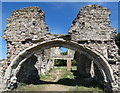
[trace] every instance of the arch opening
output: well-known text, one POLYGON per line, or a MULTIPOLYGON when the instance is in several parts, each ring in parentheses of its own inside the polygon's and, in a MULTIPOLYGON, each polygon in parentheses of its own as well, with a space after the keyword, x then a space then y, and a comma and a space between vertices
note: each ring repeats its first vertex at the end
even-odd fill
MULTIPOLYGON (((26 61, 27 60, 32 57, 34 57, 33 55, 39 51, 46 49, 48 49, 54 47, 63 47, 71 49, 76 51, 80 54, 84 55, 89 59, 91 59, 89 60, 95 63, 93 64, 95 64, 97 68, 95 69, 99 69, 99 72, 100 70, 102 76, 104 79, 104 81, 102 81, 110 86, 108 87, 112 87, 109 85, 114 82, 114 78, 112 74, 110 66, 107 64, 107 60, 102 56, 98 53, 97 54, 94 50, 94 52, 87 48, 83 47, 83 46, 78 44, 74 42, 61 40, 50 40, 52 41, 43 42, 39 44, 37 44, 31 47, 26 49, 23 51, 17 56, 16 57, 9 66, 7 70, 5 75, 6 81, 7 82, 9 78, 10 80, 13 76, 16 77, 16 81, 19 76, 17 75, 20 70, 22 66, 26 61)), ((34 65, 34 62, 33 63, 34 65)))
MULTIPOLYGON (((24 83, 29 85, 30 84, 34 84, 34 87, 36 84, 41 87, 41 85, 50 85, 48 84, 57 85, 71 86, 73 87, 77 86, 92 87, 98 87, 103 89, 103 87, 101 84, 103 78, 102 75, 100 75, 100 72, 98 68, 94 68, 96 69, 96 73, 92 67, 92 73, 91 70, 91 65, 94 66, 91 64, 92 60, 91 59, 89 63, 88 57, 85 58, 81 60, 77 59, 78 58, 81 56, 82 57, 83 53, 82 55, 78 53, 77 55, 77 52, 78 51, 75 51, 68 49, 68 56, 65 54, 64 56, 64 52, 60 51, 62 49, 59 47, 55 47, 53 48, 42 50, 30 57, 27 61, 23 63, 21 68, 19 72, 18 72, 16 77, 17 77, 19 83, 24 83), (72 52, 74 53, 72 54, 76 54, 75 56, 69 57, 70 56, 69 53, 72 52), (52 52, 52 55, 53 56, 49 57, 48 53, 51 54, 52 52), (97 75, 98 72, 100 76, 102 77, 98 78, 100 77, 97 75), (74 57, 74 61, 73 59, 74 57), (53 51, 50 51, 51 50, 53 51), (99 80, 99 83, 98 81, 99 80)), ((66 51, 65 52, 66 54, 66 51)))

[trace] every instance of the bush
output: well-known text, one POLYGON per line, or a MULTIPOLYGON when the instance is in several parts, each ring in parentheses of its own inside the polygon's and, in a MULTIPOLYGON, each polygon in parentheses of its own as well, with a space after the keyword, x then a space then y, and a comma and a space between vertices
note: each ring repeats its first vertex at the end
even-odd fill
POLYGON ((120 48, 120 33, 118 33, 115 39, 115 41, 118 47, 120 48))
POLYGON ((76 60, 72 60, 72 66, 76 66, 77 64, 76 60))
MULTIPOLYGON (((54 65, 57 66, 67 66, 67 60, 65 60, 55 59, 54 65)), ((72 66, 76 66, 77 64, 76 60, 72 60, 72 66)))
POLYGON ((67 65, 67 61, 65 60, 55 59, 54 65, 57 66, 66 66, 67 65))
POLYGON ((64 55, 68 55, 68 54, 67 50, 66 52, 63 52, 60 54, 64 55))
POLYGON ((118 53, 120 56, 120 33, 118 33, 115 39, 116 44, 118 47, 119 48, 118 53))

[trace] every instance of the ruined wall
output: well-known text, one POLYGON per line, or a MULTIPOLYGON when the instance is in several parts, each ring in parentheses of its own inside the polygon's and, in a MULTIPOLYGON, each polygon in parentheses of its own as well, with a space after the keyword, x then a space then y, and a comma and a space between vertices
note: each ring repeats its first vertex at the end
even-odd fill
POLYGON ((43 74, 41 75, 43 75, 47 74, 45 73, 48 72, 52 67, 53 69, 53 60, 51 60, 51 49, 47 49, 40 51, 34 55, 37 57, 37 61, 35 65, 35 66, 38 70, 39 75, 43 74))
MULTIPOLYGON (((76 51, 75 53, 75 57, 74 58, 77 62, 77 71, 79 75, 83 78, 85 78, 88 82, 88 83, 92 81, 93 80, 100 84, 104 84, 104 78, 101 73, 97 66, 94 62, 92 62, 94 61, 89 58, 84 54, 82 54, 76 51)), ((105 87, 104 85, 103 87, 105 87)))
POLYGON ((39 40, 43 41, 47 35, 49 35, 48 31, 48 27, 45 22, 45 15, 43 11, 38 7, 26 7, 28 8, 24 8, 19 10, 15 10, 10 17, 10 18, 7 19, 7 23, 5 31, 3 38, 4 36, 4 38, 7 42, 7 58, 8 62, 11 62, 14 57, 21 51, 27 48, 28 47, 33 45, 33 40, 39 40))
POLYGON ((110 26, 110 21, 109 16, 111 12, 110 11, 108 8, 100 7, 102 6, 93 5, 90 5, 86 6, 80 9, 79 14, 78 12, 77 16, 73 22, 73 24, 70 30, 69 29, 69 34, 71 34, 72 38, 72 40, 78 40, 76 41, 83 40, 110 40, 114 38, 115 33, 115 29, 110 26))
MULTIPOLYGON (((114 39, 115 33, 115 29, 110 26, 110 21, 109 17, 111 12, 110 11, 109 9, 100 6, 94 5, 89 5, 82 8, 73 22, 73 24, 70 30, 69 29, 69 34, 65 36, 69 36, 69 39, 65 38, 62 34, 61 36, 59 35, 50 34, 48 31, 48 27, 45 22, 45 15, 43 11, 37 7, 32 7, 24 8, 19 10, 15 10, 7 21, 7 25, 5 31, 5 35, 3 36, 7 42, 7 62, 11 62, 14 58, 19 53, 23 50, 35 44, 38 44, 43 41, 58 39, 66 40, 67 42, 71 42, 71 41, 75 42, 81 46, 84 46, 86 50, 87 49, 90 49, 91 51, 100 53, 105 59, 107 59, 109 64, 113 70, 114 73, 113 73, 116 80, 116 81, 115 85, 119 83, 120 86, 119 78, 120 78, 119 73, 120 71, 118 67, 120 66, 120 61, 119 63, 117 51, 118 49, 115 43, 114 39)), ((37 61, 38 59, 37 67, 39 63, 41 66, 37 68, 39 68, 43 66, 43 70, 45 70, 45 67, 48 65, 45 63, 49 62, 49 58, 47 54, 45 53, 49 53, 49 50, 45 50, 42 54, 41 52, 40 55, 37 55, 37 61), (41 63, 42 61, 42 65, 41 63)), ((41 72, 41 70, 39 70, 39 75, 41 72)), ((28 61, 32 62, 31 59, 28 61)), ((118 84, 117 86, 113 85, 118 88, 118 84)), ((33 66, 32 64, 32 68, 34 68, 33 66)), ((25 69, 29 69, 29 66, 28 68, 25 69)), ((33 71, 34 69, 30 70, 33 71)), ((32 73, 29 74, 32 75, 32 73)))
POLYGON ((115 43, 115 39, 114 39, 116 35, 116 31, 115 28, 111 27, 110 24, 110 19, 109 19, 111 11, 107 8, 102 7, 97 5, 89 5, 80 9, 79 14, 78 12, 77 16, 73 22, 72 26, 69 30, 69 35, 71 35, 72 40, 74 40, 78 42, 80 44, 84 45, 84 46, 89 48, 94 51, 97 51, 105 57, 108 61, 108 62, 113 70, 114 71, 114 75, 116 79, 117 84, 119 79, 120 78, 118 73, 119 71, 119 67, 118 62, 119 64, 118 55, 118 48, 115 43))
POLYGON ((38 70, 35 66, 37 59, 37 57, 33 55, 28 59, 27 60, 24 64, 23 63, 20 70, 17 74, 16 76, 19 83, 37 83, 35 82, 39 81, 39 75, 38 70))
POLYGON ((90 5, 86 6, 80 9, 79 14, 78 12, 77 16, 73 22, 71 29, 69 31, 70 36, 71 34, 72 40, 74 40, 78 42, 78 43, 83 44, 87 47, 90 47, 92 50, 92 48, 104 55, 104 57, 106 57, 109 61, 110 62, 115 63, 113 62, 117 62, 117 58, 118 54, 117 51, 118 49, 115 43, 114 39, 116 34, 116 30, 110 26, 110 21, 109 16, 110 18, 110 13, 111 13, 109 9, 107 8, 102 7, 97 5, 90 5))
POLYGON ((55 47, 51 48, 51 59, 60 59, 67 60, 67 58, 72 60, 74 57, 74 55, 75 51, 70 49, 67 50, 67 54, 65 55, 62 54, 61 47, 55 47))
POLYGON ((51 48, 52 54, 51 52, 51 57, 54 56, 52 57, 58 56, 58 58, 61 54, 61 48, 59 47, 55 47, 51 48))
POLYGON ((110 26, 110 19, 109 19, 111 11, 110 13, 110 10, 107 8, 106 8, 96 5, 89 5, 87 6, 86 6, 80 9, 79 14, 78 12, 77 16, 73 22, 71 29, 69 29, 69 33, 71 36, 72 40, 74 40, 81 44, 83 44, 87 47, 89 47, 95 49, 97 51, 98 51, 102 54, 109 60, 114 61, 115 61, 116 63, 118 54, 117 51, 118 49, 115 43, 114 39, 116 34, 116 30, 110 26))
MULTIPOLYGON (((10 18, 7 19, 7 23, 5 31, 3 38, 7 41, 7 63, 11 63, 11 62, 15 57, 16 56, 22 51, 27 48, 39 42, 44 41, 47 39, 49 39, 55 37, 55 36, 50 34, 48 31, 48 26, 46 24, 45 19, 45 15, 43 11, 38 7, 27 7, 22 9, 13 11, 10 17, 10 18)), ((38 56, 36 53, 37 61, 36 59, 36 64, 35 62, 33 67, 32 65, 33 65, 32 63, 34 59, 33 60, 31 59, 27 60, 23 67, 23 70, 19 72, 22 72, 18 74, 22 75, 20 76, 24 76, 23 79, 27 79, 20 82, 26 81, 28 78, 30 78, 26 76, 28 74, 31 78, 32 74, 31 75, 32 71, 34 73, 36 73, 36 71, 33 71, 36 67, 38 71, 38 75, 43 74, 44 74, 50 69, 50 65, 49 64, 53 61, 49 60, 50 53, 50 49, 45 49, 47 50, 43 50, 41 54, 41 51, 38 56), (27 64, 28 60, 31 65, 29 64, 27 64), (24 68, 24 67, 28 67, 29 68, 24 68), (25 75, 23 75, 24 72, 25 75), (26 69, 26 73, 25 71, 26 69), (30 74, 30 70, 31 72, 30 74)), ((20 77, 19 75, 18 77, 20 77)))
POLYGON ((83 54, 81 54, 77 52, 75 54, 75 59, 77 62, 77 70, 80 75, 80 76, 87 77, 85 78, 90 77, 91 77, 90 73, 91 65, 92 60, 91 60, 86 56, 83 54))
POLYGON ((6 62, 5 64, 5 60, 1 60, 3 61, 0 61, 0 92, 2 90, 3 86, 4 77, 5 71, 7 67, 6 62))

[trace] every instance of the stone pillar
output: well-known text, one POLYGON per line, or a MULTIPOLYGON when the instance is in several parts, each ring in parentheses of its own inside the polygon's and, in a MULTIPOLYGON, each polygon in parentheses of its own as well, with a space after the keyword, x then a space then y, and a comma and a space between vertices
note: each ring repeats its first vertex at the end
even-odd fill
POLYGON ((95 74, 94 69, 94 64, 92 60, 91 65, 90 73, 92 78, 94 78, 95 74))
POLYGON ((42 63, 41 59, 42 60, 40 55, 38 55, 40 56, 36 55, 37 59, 37 61, 35 65, 35 66, 37 69, 40 77, 41 71, 41 61, 42 63))
POLYGON ((70 71, 71 71, 72 67, 71 63, 71 59, 67 59, 67 70, 70 71))
POLYGON ((54 68, 54 60, 56 59, 52 59, 51 62, 51 68, 54 68))
POLYGON ((83 54, 81 54, 77 52, 76 51, 75 58, 77 62, 77 70, 79 74, 85 77, 90 77, 91 76, 90 72, 91 68, 91 61, 88 57, 83 54))

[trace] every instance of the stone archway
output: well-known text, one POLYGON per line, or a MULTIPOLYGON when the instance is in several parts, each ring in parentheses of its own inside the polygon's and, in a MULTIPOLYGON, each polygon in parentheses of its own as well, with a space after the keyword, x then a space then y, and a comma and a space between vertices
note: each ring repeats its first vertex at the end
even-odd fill
POLYGON ((61 39, 53 39, 55 40, 50 40, 42 42, 38 44, 36 44, 24 50, 17 55, 13 60, 7 69, 5 75, 5 88, 7 89, 12 85, 18 84, 17 83, 17 79, 16 75, 19 71, 21 67, 22 64, 35 53, 39 50, 40 50, 53 47, 57 47, 57 46, 69 48, 82 53, 86 55, 88 57, 93 60, 99 69, 104 78, 104 82, 110 87, 108 88, 113 88, 113 83, 115 83, 115 78, 114 80, 113 72, 110 66, 107 62, 106 58, 99 53, 88 48, 82 46, 82 45, 72 41, 69 41, 61 39))
POLYGON ((17 84, 17 79, 16 75, 19 71, 21 67, 22 64, 34 54, 40 50, 45 49, 52 47, 64 47, 72 49, 79 52, 80 53, 84 54, 86 56, 96 64, 104 78, 104 82, 112 89, 119 89, 119 65, 118 52, 118 48, 115 43, 114 36, 115 38, 115 30, 114 28, 110 26, 110 22, 109 18, 111 11, 107 8, 106 8, 96 5, 87 5, 80 10, 77 16, 73 22, 71 27, 66 35, 60 35, 52 34, 48 32, 48 26, 46 25, 45 18, 45 13, 38 7, 28 7, 18 10, 14 11, 11 16, 8 20, 5 32, 4 38, 7 42, 8 49, 7 50, 7 63, 10 64, 7 69, 6 71, 5 78, 5 86, 7 90, 10 86, 13 86, 14 88, 14 84, 17 84), (99 12, 97 11, 100 10, 99 12))

